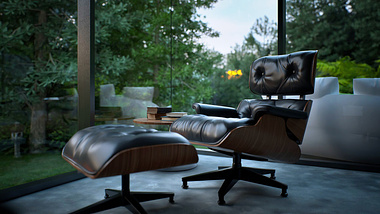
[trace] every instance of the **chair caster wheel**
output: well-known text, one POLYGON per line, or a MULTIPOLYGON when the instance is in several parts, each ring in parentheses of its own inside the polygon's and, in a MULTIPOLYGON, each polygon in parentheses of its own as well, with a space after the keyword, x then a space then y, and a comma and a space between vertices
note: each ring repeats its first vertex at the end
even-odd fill
POLYGON ((183 182, 182 188, 184 189, 188 189, 189 187, 187 184, 187 182, 183 182))
POLYGON ((223 200, 218 200, 218 205, 225 205, 227 203, 223 200))
POLYGON ((170 197, 169 199, 169 203, 174 204, 175 203, 174 198, 175 197, 170 197))

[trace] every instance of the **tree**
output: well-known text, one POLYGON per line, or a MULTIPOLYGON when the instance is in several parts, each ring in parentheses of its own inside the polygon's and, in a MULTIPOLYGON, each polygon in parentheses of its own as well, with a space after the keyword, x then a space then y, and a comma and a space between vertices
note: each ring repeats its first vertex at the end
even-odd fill
POLYGON ((353 58, 358 62, 362 63, 366 63, 370 65, 374 68, 379 65, 380 53, 380 14, 378 8, 380 8, 380 2, 371 0, 356 0, 351 2, 354 17, 351 24, 355 33, 354 41, 349 42, 352 46, 352 42, 355 48, 352 54, 353 58))
POLYGON ((353 79, 358 78, 380 78, 380 65, 377 70, 376 70, 367 64, 363 63, 357 63, 353 61, 348 57, 344 57, 334 62, 319 61, 317 65, 317 77, 327 77, 331 76, 338 77, 339 85, 339 91, 342 93, 353 93, 353 79))
POLYGON ((245 39, 244 44, 248 49, 255 52, 260 56, 265 56, 278 53, 277 52, 277 26, 276 22, 268 20, 270 19, 266 16, 264 16, 264 19, 262 18, 257 19, 255 24, 252 26, 251 30, 245 39), (256 37, 260 37, 262 41, 259 41, 261 40, 256 37))
MULTIPOLYGON (((161 0, 146 1, 132 0, 98 0, 96 4, 96 76, 96 89, 100 85, 106 83, 114 83, 118 93, 125 86, 153 86, 157 88, 160 94, 154 100, 161 105, 169 105, 168 99, 171 93, 171 85, 173 89, 173 108, 186 110, 192 107, 190 102, 208 99, 212 95, 209 76, 218 68, 213 66, 221 61, 221 56, 211 53, 195 41, 203 34, 214 36, 219 35, 198 19, 195 8, 202 7, 210 8, 216 0, 165 1, 161 0), (173 80, 171 84, 171 71, 173 80)), ((1 105, 3 117, 10 117, 7 112, 17 109, 23 112, 28 107, 29 111, 16 119, 30 124, 29 142, 33 151, 38 151, 45 144, 47 115, 46 104, 46 98, 60 94, 65 87, 75 87, 77 48, 76 1, 48 0, 40 1, 8 0, 0 3, 0 29, 2 33, 0 41, 1 79, 1 105)))
POLYGON ((213 96, 213 104, 225 105, 226 106, 237 107, 240 102, 244 99, 257 98, 257 96, 252 93, 249 88, 249 76, 251 64, 259 57, 273 54, 277 54, 277 24, 273 21, 269 21, 268 17, 264 15, 264 18, 258 18, 251 28, 251 30, 245 38, 242 45, 236 45, 231 53, 227 54, 227 65, 213 74, 213 88, 215 92, 213 96))
MULTIPOLYGON (((217 36, 219 35, 201 21, 196 13, 196 8, 203 7, 210 8, 217 0, 189 1, 166 1, 142 1, 132 0, 127 3, 123 13, 125 17, 130 17, 128 35, 120 33, 116 31, 106 31, 114 38, 119 38, 117 45, 114 49, 114 54, 125 56, 131 61, 130 66, 124 66, 116 80, 108 77, 99 76, 100 82, 113 81, 110 83, 116 83, 116 90, 120 92, 124 86, 154 86, 156 93, 154 102, 162 106, 170 105, 170 99, 173 95, 173 109, 177 109, 183 111, 191 109, 191 102, 205 100, 212 95, 209 76, 217 68, 213 66, 221 60, 221 56, 210 54, 202 44, 198 44, 197 40, 202 35, 217 36)), ((114 2, 103 1, 102 10, 107 11, 113 7, 114 2)))
POLYGON ((291 0, 287 2, 287 46, 289 52, 312 49, 319 49, 319 58, 328 61, 334 61, 347 56, 359 63, 365 63, 375 67, 380 54, 379 42, 380 34, 379 27, 380 15, 377 9, 380 5, 380 1, 362 0, 291 0))
POLYGON ((53 0, 41 1, 30 1, 15 0, 2 2, 0 15, 1 19, 1 51, 0 51, 2 63, 2 90, 9 92, 2 97, 2 102, 7 102, 6 106, 17 109, 20 104, 24 104, 30 108, 30 132, 29 139, 32 151, 39 151, 45 142, 46 134, 46 122, 47 116, 45 98, 54 94, 54 91, 61 89, 67 83, 72 82, 75 75, 76 43, 76 27, 74 22, 76 7, 75 1, 57 1, 53 0), (19 64, 8 64, 16 62, 14 60, 6 61, 7 58, 20 58, 19 64), (14 82, 16 75, 21 78, 14 82), (18 68, 15 75, 13 68, 18 68))
POLYGON ((244 99, 248 99, 257 97, 249 90, 249 79, 250 67, 254 60, 258 58, 256 54, 247 49, 247 47, 243 45, 243 46, 236 45, 233 51, 227 55, 227 63, 225 67, 218 72, 213 75, 213 88, 215 92, 213 99, 213 104, 217 104, 222 105, 233 107, 237 107, 240 102, 244 99))

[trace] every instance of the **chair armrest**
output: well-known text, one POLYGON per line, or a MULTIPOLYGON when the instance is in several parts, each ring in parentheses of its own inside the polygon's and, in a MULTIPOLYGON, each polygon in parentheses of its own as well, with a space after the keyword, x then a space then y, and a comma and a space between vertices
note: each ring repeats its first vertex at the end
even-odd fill
POLYGON ((303 119, 307 119, 309 117, 308 116, 307 112, 302 111, 298 110, 280 107, 273 106, 269 105, 256 105, 252 112, 252 117, 253 119, 257 119, 263 115, 266 114, 270 114, 276 116, 287 118, 303 119))
POLYGON ((194 108, 197 114, 201 114, 209 116, 214 116, 230 118, 239 118, 239 114, 238 114, 236 109, 231 107, 227 107, 223 106, 206 104, 196 103, 194 103, 192 107, 194 108))

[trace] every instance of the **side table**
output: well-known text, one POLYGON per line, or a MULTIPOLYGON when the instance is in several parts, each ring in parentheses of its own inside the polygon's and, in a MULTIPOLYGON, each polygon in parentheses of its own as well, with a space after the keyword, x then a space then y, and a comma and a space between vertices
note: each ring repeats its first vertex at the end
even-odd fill
POLYGON ((133 122, 139 124, 156 125, 169 125, 169 126, 175 121, 169 121, 159 120, 155 120, 144 118, 136 118, 138 119, 134 119, 133 122))

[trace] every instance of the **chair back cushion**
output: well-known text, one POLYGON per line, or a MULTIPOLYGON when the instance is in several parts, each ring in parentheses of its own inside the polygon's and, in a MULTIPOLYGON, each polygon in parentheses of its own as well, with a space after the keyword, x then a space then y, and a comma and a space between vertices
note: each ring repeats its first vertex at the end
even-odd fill
POLYGON ((262 57, 253 62, 250 72, 249 80, 250 90, 254 93, 264 95, 305 95, 314 93, 315 71, 318 51, 305 51, 297 52, 285 55, 271 56, 262 57))

